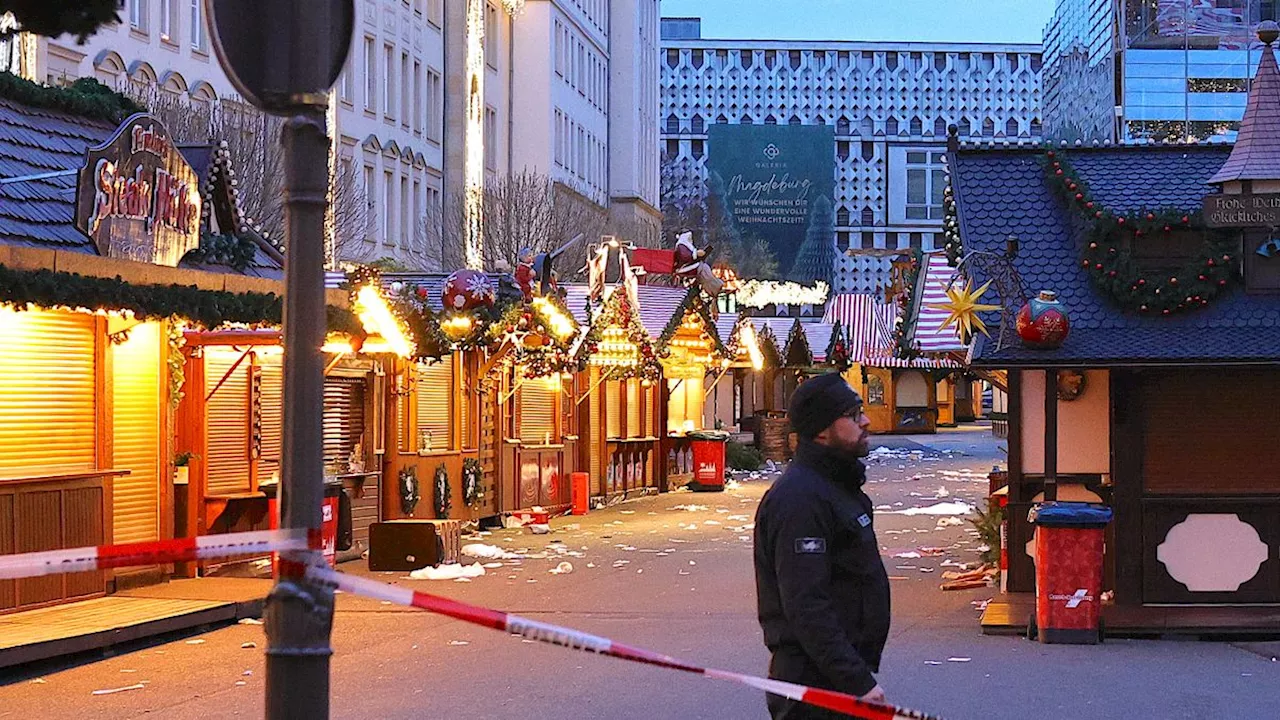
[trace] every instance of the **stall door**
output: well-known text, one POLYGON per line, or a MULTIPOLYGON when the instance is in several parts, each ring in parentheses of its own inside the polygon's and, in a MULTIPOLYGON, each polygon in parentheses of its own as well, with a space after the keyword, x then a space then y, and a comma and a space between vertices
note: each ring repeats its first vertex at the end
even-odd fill
POLYGON ((1141 400, 1144 410, 1142 525, 1143 533, 1143 601, 1149 603, 1280 603, 1280 424, 1276 421, 1280 400, 1280 370, 1219 370, 1215 371, 1147 373, 1141 384, 1141 400))
POLYGON ((162 384, 161 361, 163 330, 159 323, 149 322, 131 328, 125 341, 112 347, 113 403, 113 466, 130 472, 115 479, 113 489, 113 509, 114 543, 151 541, 160 539, 160 497, 163 486, 162 448, 163 444, 161 406, 168 389, 162 384))
POLYGON ((937 424, 949 426, 955 424, 955 403, 952 393, 953 386, 951 378, 946 378, 936 383, 936 394, 938 414, 937 424))

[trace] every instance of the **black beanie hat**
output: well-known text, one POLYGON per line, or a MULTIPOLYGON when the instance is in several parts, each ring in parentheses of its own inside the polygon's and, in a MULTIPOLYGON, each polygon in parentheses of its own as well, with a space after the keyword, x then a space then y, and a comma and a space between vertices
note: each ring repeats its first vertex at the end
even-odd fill
POLYGON ((839 374, 827 373, 810 379, 802 383, 793 394, 788 413, 791 426, 800 438, 812 439, 835 422, 840 417, 856 407, 861 407, 863 403, 861 398, 839 374))

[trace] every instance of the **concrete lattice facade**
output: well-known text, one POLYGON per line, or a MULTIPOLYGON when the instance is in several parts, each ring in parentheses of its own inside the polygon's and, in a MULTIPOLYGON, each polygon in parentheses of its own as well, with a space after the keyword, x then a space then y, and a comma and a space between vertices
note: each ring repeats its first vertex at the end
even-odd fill
MULTIPOLYGON (((835 126, 835 199, 838 249, 932 248, 942 244, 941 184, 945 182, 946 127, 957 124, 961 140, 1038 141, 1040 134, 1040 45, 1005 45, 816 41, 701 40, 689 23, 664 19, 661 72, 661 148, 675 175, 694 182, 674 183, 681 187, 701 187, 706 178, 707 126, 713 123, 822 124, 835 126)), ((866 269, 849 257, 837 269, 837 292, 861 289, 866 269)))

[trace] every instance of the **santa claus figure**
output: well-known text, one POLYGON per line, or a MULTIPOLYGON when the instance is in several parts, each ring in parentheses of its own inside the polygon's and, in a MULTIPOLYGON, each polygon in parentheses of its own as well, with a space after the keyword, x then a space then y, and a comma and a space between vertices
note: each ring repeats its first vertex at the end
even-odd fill
POLYGON ((717 297, 723 285, 722 281, 715 277, 712 268, 703 259, 711 253, 711 246, 699 250, 693 245, 692 232, 685 231, 678 234, 674 256, 675 274, 679 277, 689 279, 695 279, 706 293, 711 297, 717 297))
POLYGON ((534 252, 529 248, 522 248, 519 254, 519 262, 514 275, 525 302, 531 302, 533 298, 536 275, 534 268, 534 252))

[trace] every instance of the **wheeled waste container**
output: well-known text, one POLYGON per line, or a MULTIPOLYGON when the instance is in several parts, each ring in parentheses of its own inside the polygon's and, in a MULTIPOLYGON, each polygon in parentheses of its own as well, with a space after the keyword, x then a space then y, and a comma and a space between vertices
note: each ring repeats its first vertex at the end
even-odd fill
POLYGON ((697 431, 688 433, 693 457, 693 478, 688 487, 694 491, 723 491, 725 487, 726 449, 729 433, 722 431, 711 430, 709 431, 697 431))
POLYGON ((1077 502, 1043 502, 1032 507, 1027 518, 1036 528, 1034 551, 1036 566, 1036 607, 1033 626, 1027 634, 1036 636, 1043 643, 1074 644, 1096 644, 1102 640, 1101 605, 1105 528, 1112 518, 1112 509, 1100 504, 1077 502))

